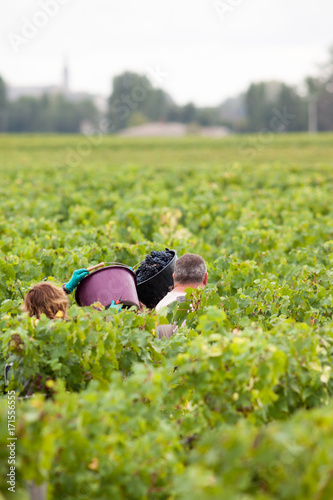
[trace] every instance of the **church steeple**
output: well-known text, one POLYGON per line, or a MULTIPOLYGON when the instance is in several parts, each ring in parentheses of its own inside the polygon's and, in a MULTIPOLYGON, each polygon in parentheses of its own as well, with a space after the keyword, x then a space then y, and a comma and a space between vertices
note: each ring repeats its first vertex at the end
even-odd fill
POLYGON ((68 64, 66 59, 64 59, 63 74, 63 92, 65 96, 68 96, 70 91, 69 88, 69 71, 68 64))

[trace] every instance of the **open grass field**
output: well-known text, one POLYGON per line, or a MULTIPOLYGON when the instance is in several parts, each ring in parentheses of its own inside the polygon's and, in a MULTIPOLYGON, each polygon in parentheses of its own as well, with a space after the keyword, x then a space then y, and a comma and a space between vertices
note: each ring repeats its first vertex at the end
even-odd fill
POLYGON ((0 498, 29 499, 29 481, 47 485, 47 499, 202 500, 332 500, 333 488, 333 134, 263 136, 236 136, 217 141, 194 138, 174 140, 133 140, 109 137, 49 136, 0 136, 0 380, 1 470, 0 498), (208 264, 209 280, 206 290, 189 292, 188 301, 195 305, 185 324, 171 340, 158 340, 155 327, 162 321, 184 321, 184 305, 174 307, 160 317, 153 311, 98 311, 91 308, 79 308, 71 297, 70 320, 34 320, 21 313, 22 297, 32 285, 42 280, 64 283, 76 269, 101 262, 119 261, 133 267, 151 251, 167 248, 201 254, 208 264), (5 478, 8 473, 8 390, 24 397, 27 385, 34 390, 33 398, 16 398, 16 494, 9 493, 5 478), (4 386, 4 366, 13 363, 9 386, 4 386))

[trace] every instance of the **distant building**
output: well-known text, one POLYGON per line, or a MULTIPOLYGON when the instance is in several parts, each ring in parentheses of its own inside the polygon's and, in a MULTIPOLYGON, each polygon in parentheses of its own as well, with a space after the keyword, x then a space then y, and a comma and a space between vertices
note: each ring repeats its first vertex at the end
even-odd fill
POLYGON ((64 64, 63 73, 63 93, 66 97, 70 95, 69 80, 69 70, 67 62, 64 64))
POLYGON ((199 127, 192 131, 186 124, 178 123, 169 123, 153 122, 129 128, 120 131, 118 135, 129 137, 183 137, 192 133, 207 137, 217 138, 224 137, 230 134, 230 130, 225 127, 199 127))
POLYGON ((7 96, 10 101, 14 101, 21 97, 29 96, 30 97, 40 97, 45 94, 50 95, 56 95, 63 92, 63 88, 59 86, 49 86, 39 87, 35 86, 27 87, 13 87, 9 85, 7 88, 7 96))
POLYGON ((245 96, 242 93, 241 95, 231 98, 226 99, 219 108, 219 118, 224 122, 236 127, 240 124, 246 120, 245 96))
POLYGON ((102 96, 85 92, 72 92, 70 89, 70 71, 67 62, 64 63, 62 77, 62 81, 60 85, 38 86, 33 86, 15 87, 8 85, 7 88, 7 95, 9 100, 12 101, 17 100, 18 98, 26 96, 38 98, 45 94, 52 96, 60 94, 64 95, 68 99, 74 102, 77 102, 85 99, 89 99, 93 101, 98 110, 104 113, 107 109, 108 104, 106 98, 102 96))

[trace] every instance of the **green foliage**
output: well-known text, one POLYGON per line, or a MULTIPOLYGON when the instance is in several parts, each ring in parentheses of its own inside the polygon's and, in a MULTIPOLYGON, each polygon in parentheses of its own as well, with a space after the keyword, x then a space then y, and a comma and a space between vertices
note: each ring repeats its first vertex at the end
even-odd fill
POLYGON ((139 74, 128 72, 115 77, 113 81, 113 90, 109 100, 109 106, 108 117, 111 122, 110 131, 113 132, 123 129, 129 126, 134 126, 147 121, 160 121, 166 118, 168 107, 168 98, 166 93, 160 89, 155 89, 147 77, 139 74))
POLYGON ((333 410, 331 405, 328 409, 299 413, 287 422, 271 424, 259 430, 242 421, 232 428, 228 427, 207 433, 189 456, 189 465, 181 475, 176 479, 175 498, 185 500, 227 499, 268 500, 298 500, 319 498, 323 500, 331 500, 333 493, 332 468, 331 467, 333 458, 332 425, 333 410))
POLYGON ((251 84, 245 95, 245 102, 247 114, 247 130, 251 132, 264 133, 272 133, 289 131, 300 131, 307 130, 307 101, 299 95, 295 89, 283 83, 277 82, 262 82, 257 84, 251 84))
MULTIPOLYGON (((332 166, 332 136, 311 137, 305 136, 275 137, 265 148, 256 150, 255 161, 243 156, 241 146, 252 138, 229 138, 225 140, 137 141, 104 137, 75 167, 67 160, 67 151, 78 151, 81 137, 2 137, 0 173, 0 385, 1 446, 7 439, 7 391, 17 391, 17 489, 25 500, 28 480, 48 483, 48 498, 183 500, 191 498, 270 499, 331 499, 333 356, 333 299, 332 276, 333 249, 332 166), (202 255, 208 263, 209 281, 205 290, 188 290, 186 302, 175 304, 158 314, 153 311, 104 311, 78 307, 70 296, 69 320, 43 318, 38 321, 21 313, 23 297, 32 285, 46 279, 59 285, 68 280, 74 270, 98 263, 119 261, 132 266, 141 261, 149 251, 175 247, 179 255, 191 251, 202 255), (156 338, 156 325, 176 322, 180 329, 170 340, 156 338), (13 363, 6 388, 3 375, 7 363, 13 363)), ((8 465, 6 445, 1 447, 1 477, 5 479, 8 465)), ((0 492, 7 498, 5 481, 0 484, 0 492)))
MULTIPOLYGON (((259 429, 244 419, 233 426, 218 427, 192 439, 180 439, 172 419, 161 416, 161 395, 168 384, 154 372, 148 372, 138 365, 133 376, 123 383, 117 373, 107 392, 102 393, 92 384, 90 389, 80 394, 67 394, 59 384, 52 387, 55 392, 53 401, 46 401, 40 396, 20 403, 18 411, 19 425, 17 431, 17 488, 24 489, 24 480, 33 480, 38 484, 47 481, 49 498, 88 499, 112 498, 127 499, 181 499, 232 498, 300 500, 319 497, 325 500, 332 498, 333 488, 331 467, 333 457, 332 428, 333 406, 324 409, 300 412, 285 422, 275 422, 259 429)), ((4 478, 7 442, 3 437, 6 432, 5 427, 1 437, 2 476, 4 478)), ((1 421, 5 421, 7 406, 6 401, 0 401, 1 421)))
POLYGON ((83 122, 89 122, 91 126, 96 126, 99 118, 99 113, 93 101, 89 99, 82 99, 77 102, 73 102, 69 100, 63 95, 44 95, 40 97, 24 96, 20 97, 14 101, 8 101, 6 98, 6 88, 4 83, 0 76, 0 132, 25 133, 41 132, 44 133, 78 133, 83 122))
POLYGON ((0 133, 5 131, 7 128, 7 95, 6 86, 3 79, 0 76, 0 133))
POLYGON ((123 385, 120 376, 115 376, 108 392, 102 393, 93 389, 80 394, 67 394, 57 387, 53 387, 57 392, 52 402, 36 397, 20 404, 17 454, 20 458, 19 477, 34 480, 38 483, 48 480, 49 484, 49 491, 53 498, 64 496, 69 499, 86 498, 125 498, 142 499, 152 495, 156 498, 165 498, 165 492, 168 482, 183 469, 179 459, 183 452, 176 432, 171 423, 161 421, 157 408, 160 399, 159 392, 161 384, 147 379, 147 373, 138 370, 130 386, 123 385), (153 404, 146 404, 146 398, 150 399, 153 404))
POLYGON ((0 366, 2 374, 6 363, 13 363, 12 375, 8 390, 15 390, 24 395, 38 391, 44 392, 48 380, 64 380, 67 390, 79 391, 85 388, 90 380, 98 380, 101 387, 107 387, 112 371, 120 369, 125 376, 131 369, 131 365, 139 361, 154 364, 160 364, 162 357, 160 345, 154 343, 154 337, 151 333, 155 325, 154 318, 147 315, 139 315, 134 311, 124 311, 119 314, 109 311, 103 313, 92 310, 86 311, 74 305, 70 311, 71 321, 58 320, 52 321, 43 316, 41 320, 31 318, 13 317, 9 314, 3 316, 1 323, 2 331, 1 344, 3 356, 0 366))

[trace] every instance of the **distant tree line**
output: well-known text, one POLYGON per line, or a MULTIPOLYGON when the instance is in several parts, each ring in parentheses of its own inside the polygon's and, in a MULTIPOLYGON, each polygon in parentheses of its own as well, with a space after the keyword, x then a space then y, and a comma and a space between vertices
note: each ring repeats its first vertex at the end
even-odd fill
POLYGON ((235 98, 229 99, 220 106, 207 108, 198 108, 192 103, 182 106, 176 105, 170 96, 161 89, 155 89, 145 76, 127 72, 115 78, 113 84, 113 91, 109 99, 108 117, 111 122, 112 131, 118 131, 125 128, 153 121, 177 122, 207 126, 225 125, 236 132, 257 132, 264 130, 275 132, 304 131, 308 129, 309 119, 309 100, 315 100, 317 112, 317 126, 319 131, 326 131, 333 130, 333 47, 330 51, 328 63, 320 69, 320 75, 315 78, 307 78, 303 85, 303 89, 299 90, 282 82, 263 82, 251 84, 245 93, 235 98))
POLYGON ((130 72, 126 72, 114 78, 113 85, 113 91, 108 102, 108 117, 111 123, 111 130, 115 131, 149 122, 177 122, 186 124, 195 123, 199 125, 217 125, 222 124, 219 114, 218 108, 196 108, 194 104, 190 103, 184 106, 180 106, 176 105, 172 98, 163 90, 154 88, 149 80, 146 76, 130 72))
POLYGON ((53 95, 44 94, 40 97, 23 96, 11 102, 7 98, 6 85, 0 76, 0 132, 19 133, 32 133, 36 132, 55 133, 79 133, 82 125, 86 121, 93 124, 97 124, 99 113, 93 102, 89 99, 84 99, 78 102, 74 102, 68 99, 63 94, 53 95))
POLYGON ((302 94, 294 88, 281 83, 274 82, 253 84, 250 86, 245 95, 245 109, 246 119, 243 127, 245 131, 256 132, 262 129, 272 129, 272 125, 275 115, 286 116, 285 120, 280 120, 280 131, 300 131, 307 130, 309 125, 309 113, 311 113, 311 103, 315 105, 315 128, 319 131, 333 131, 333 47, 330 51, 328 61, 320 69, 319 77, 309 77, 305 80, 302 94))
MULTIPOLYGON (((333 130, 333 48, 331 48, 327 63, 321 67, 318 76, 307 78, 301 90, 280 82, 261 82, 251 84, 244 94, 227 100, 222 105, 215 107, 196 107, 192 102, 180 107, 163 89, 155 88, 146 76, 128 72, 114 77, 112 93, 108 101, 107 117, 110 125, 109 132, 114 133, 126 128, 149 122, 178 122, 195 126, 213 126, 224 125, 236 132, 258 132, 266 129, 272 132, 302 131, 307 130, 309 122, 309 113, 313 114, 312 118, 319 131, 333 130)), ((91 99, 85 99, 77 102, 62 95, 44 95, 40 97, 21 97, 14 101, 8 101, 5 82, 0 76, 0 132, 31 132, 78 133, 85 121, 96 127, 101 115, 91 99)))

